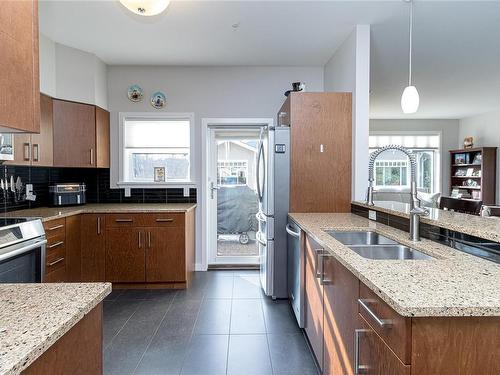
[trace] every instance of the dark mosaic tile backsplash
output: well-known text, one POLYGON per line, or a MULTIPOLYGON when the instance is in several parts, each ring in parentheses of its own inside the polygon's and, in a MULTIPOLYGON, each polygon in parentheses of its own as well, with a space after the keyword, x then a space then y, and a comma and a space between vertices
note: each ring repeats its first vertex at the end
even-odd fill
POLYGON ((4 194, 0 191, 0 202, 4 212, 22 209, 39 207, 50 206, 49 191, 49 185, 66 182, 85 183, 87 188, 86 195, 87 203, 196 203, 197 197, 197 192, 195 188, 190 188, 190 197, 184 197, 183 189, 172 188, 164 189, 131 189, 131 197, 125 197, 124 189, 110 189, 110 170, 106 168, 99 169, 81 168, 30 167, 26 166, 0 166, 0 178, 10 181, 10 176, 14 176, 15 181, 19 175, 23 184, 32 183, 34 191, 37 197, 35 202, 23 201, 17 203, 11 193, 6 200, 4 194))

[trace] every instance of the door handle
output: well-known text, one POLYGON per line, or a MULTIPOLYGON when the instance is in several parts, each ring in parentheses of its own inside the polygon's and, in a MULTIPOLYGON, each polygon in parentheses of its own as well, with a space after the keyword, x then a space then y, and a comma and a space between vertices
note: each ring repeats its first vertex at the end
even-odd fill
POLYGON ((49 249, 54 248, 60 246, 64 244, 64 241, 60 241, 58 242, 57 242, 51 245, 47 246, 49 249))
POLYGON ((97 218, 97 234, 101 234, 101 218, 99 215, 97 218))
POLYGON ((148 232, 148 248, 151 248, 151 232, 148 232))
POLYGON ((357 375, 365 373, 369 368, 369 366, 360 364, 360 339, 362 334, 367 333, 370 331, 366 329, 355 329, 355 345, 354 356, 355 354, 354 363, 354 371, 355 375, 357 375))
POLYGON ((47 262, 47 266, 49 266, 49 267, 59 263, 63 261, 64 260, 64 256, 63 258, 60 258, 55 261, 48 263, 47 262))
POLYGON ((157 217, 156 222, 172 222, 175 220, 172 218, 158 218, 157 217))
POLYGON ((133 219, 115 219, 115 222, 120 223, 124 223, 133 222, 133 219))
POLYGON ((64 226, 62 223, 61 225, 57 225, 52 227, 47 228, 47 231, 51 231, 65 227, 64 226))
POLYGON ((31 155, 30 156, 31 151, 30 147, 30 143, 23 143, 23 160, 26 161, 30 161, 31 155))
POLYGON ((367 303, 369 303, 369 300, 365 299, 358 299, 358 302, 361 307, 375 320, 380 327, 391 327, 392 325, 392 321, 387 319, 382 319, 377 316, 374 311, 370 309, 367 303))
POLYGON ((211 199, 214 199, 214 191, 216 191, 220 189, 219 187, 214 184, 214 182, 211 182, 210 185, 210 189, 211 199))
POLYGON ((322 249, 314 249, 315 255, 315 277, 319 279, 321 279, 323 271, 322 268, 322 261, 319 260, 322 255, 324 250, 322 249), (318 273, 318 269, 320 269, 320 270, 318 273))
POLYGON ((300 232, 295 232, 291 226, 290 224, 287 224, 285 228, 287 233, 294 237, 299 238, 300 238, 300 232))
POLYGON ((33 144, 32 147, 32 152, 33 158, 32 158, 34 162, 38 162, 39 160, 39 156, 40 148, 39 144, 33 144))
POLYGON ((94 161, 93 148, 90 148, 90 165, 93 165, 94 163, 94 161))
POLYGON ((141 238, 141 233, 139 230, 138 235, 138 247, 140 250, 142 246, 141 243, 142 243, 141 238))

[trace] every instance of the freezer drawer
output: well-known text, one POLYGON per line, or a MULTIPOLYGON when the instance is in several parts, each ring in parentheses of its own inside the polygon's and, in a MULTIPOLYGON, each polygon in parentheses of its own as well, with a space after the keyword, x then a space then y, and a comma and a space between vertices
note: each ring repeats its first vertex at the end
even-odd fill
POLYGON ((304 328, 304 276, 304 261, 305 261, 301 246, 301 232, 299 227, 291 220, 286 224, 287 240, 288 277, 288 294, 291 305, 300 328, 304 328))

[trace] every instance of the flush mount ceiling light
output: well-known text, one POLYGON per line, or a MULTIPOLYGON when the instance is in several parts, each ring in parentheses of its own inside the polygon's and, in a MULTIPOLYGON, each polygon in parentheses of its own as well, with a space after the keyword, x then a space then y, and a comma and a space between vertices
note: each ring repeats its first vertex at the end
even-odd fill
POLYGON ((120 3, 132 12, 139 15, 146 16, 152 16, 157 15, 163 12, 168 6, 171 0, 119 0, 120 3))
POLYGON ((413 0, 403 0, 410 3, 409 18, 409 75, 408 86, 404 90, 401 99, 401 105, 402 109, 405 114, 409 114, 416 113, 418 109, 419 105, 419 96, 418 92, 416 88, 412 83, 412 45, 413 23, 413 0))

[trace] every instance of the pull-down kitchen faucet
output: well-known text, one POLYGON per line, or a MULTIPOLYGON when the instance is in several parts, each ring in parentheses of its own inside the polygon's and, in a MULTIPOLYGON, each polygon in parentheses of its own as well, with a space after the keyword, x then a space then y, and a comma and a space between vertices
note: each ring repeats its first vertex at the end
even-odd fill
POLYGON ((410 161, 410 167, 411 171, 410 180, 411 193, 410 208, 410 239, 413 241, 420 241, 420 235, 419 231, 420 223, 420 216, 427 216, 430 212, 426 209, 420 207, 420 200, 417 195, 416 178, 416 168, 417 166, 415 156, 411 151, 400 145, 389 145, 378 149, 371 154, 369 162, 369 184, 367 192, 366 203, 369 205, 374 205, 373 200, 374 165, 376 158, 383 152, 389 150, 394 150, 402 152, 407 155, 410 161))

